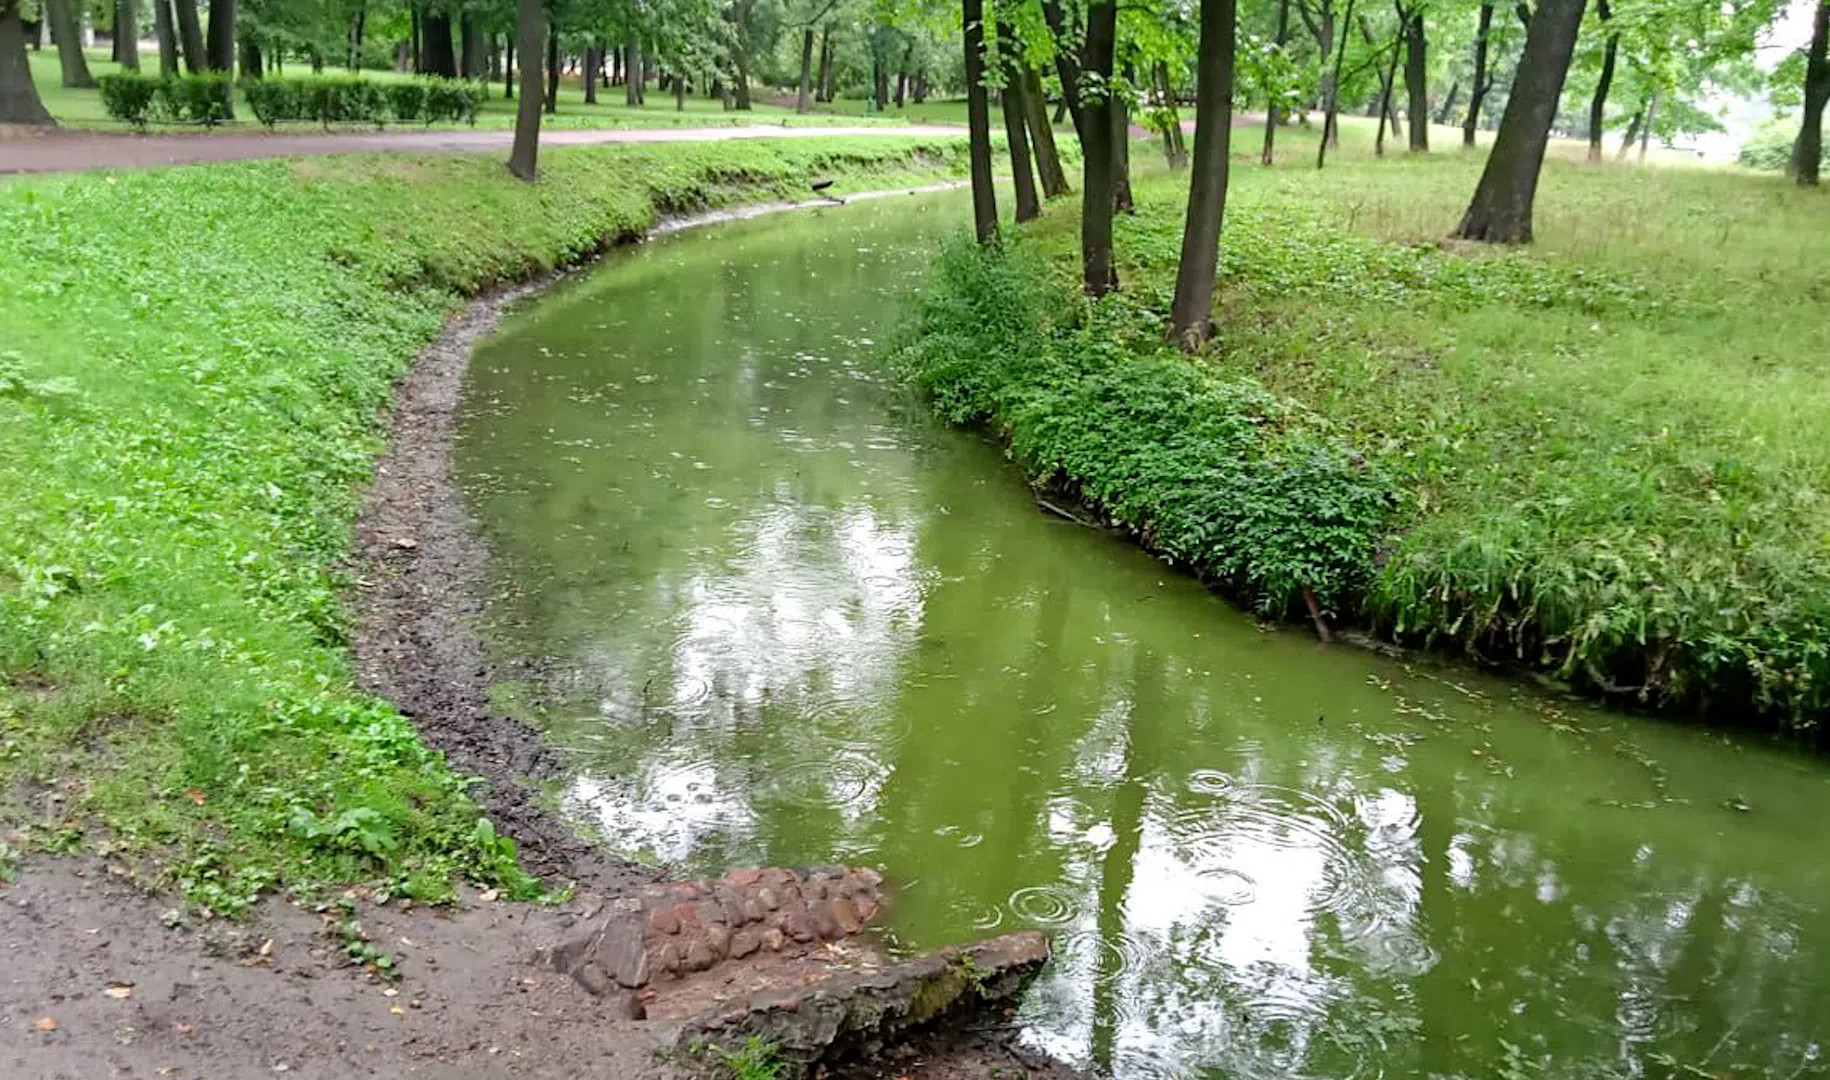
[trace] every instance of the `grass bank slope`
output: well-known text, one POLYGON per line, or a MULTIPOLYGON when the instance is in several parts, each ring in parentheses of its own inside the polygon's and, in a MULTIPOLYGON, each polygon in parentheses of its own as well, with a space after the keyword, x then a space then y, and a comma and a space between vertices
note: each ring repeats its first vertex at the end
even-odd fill
MULTIPOLYGON (((921 330, 952 337, 948 364, 933 350, 914 362, 945 409, 1000 424, 1035 471, 1085 487, 1117 518, 1280 613, 1296 614, 1290 582, 1209 539, 1190 549, 1152 535, 1186 501, 1215 498, 1214 520, 1233 530, 1242 511, 1287 531, 1239 546, 1310 577, 1325 604, 1396 639, 1462 650, 1485 660, 1537 668, 1602 694, 1814 735, 1830 698, 1830 459, 1830 247, 1822 228, 1830 203, 1779 181, 1732 170, 1547 165, 1532 248, 1496 251, 1444 242, 1478 176, 1479 157, 1452 151, 1427 158, 1352 158, 1325 171, 1236 160, 1223 252, 1218 340, 1204 356, 1185 360, 1159 348, 1178 252, 1184 181, 1159 175, 1139 183, 1139 212, 1117 226, 1124 296, 1091 306, 1074 289, 1077 229, 1072 207, 1054 208, 998 267, 1044 297, 1032 309, 986 318, 983 331, 946 315, 966 280, 944 269, 921 330), (1224 459, 1163 457, 1242 400, 1255 431, 1246 460, 1307 431, 1332 456, 1389 485, 1389 506, 1370 518, 1338 468, 1328 483, 1301 481, 1258 511, 1232 485, 1224 459), (1083 371, 1074 381, 1119 418, 1102 434, 1070 430, 1084 414, 1031 396, 998 355, 1036 327, 1112 327, 1072 349, 1082 365, 1095 347, 1146 370, 1093 387, 1083 371), (1111 488, 1104 473, 1144 459, 1160 472, 1111 488), (1063 433, 1059 448, 1040 454, 1025 434, 1044 421, 1063 433), (962 393, 985 407, 957 408, 962 393)), ((1295 162, 1314 151, 1297 141, 1295 162)))
POLYGON ((375 880, 397 895, 439 899, 459 874, 525 891, 532 887, 455 776, 392 707, 353 688, 339 603, 341 563, 393 382, 461 296, 588 255, 607 240, 639 234, 661 214, 803 192, 815 174, 866 187, 953 173, 964 166, 964 143, 873 139, 565 149, 548 153, 541 185, 520 185, 494 159, 439 157, 285 161, 14 180, 0 191, 0 515, 0 820, 13 825, 0 859, 21 847, 148 854, 195 903, 232 913, 265 889, 375 880))

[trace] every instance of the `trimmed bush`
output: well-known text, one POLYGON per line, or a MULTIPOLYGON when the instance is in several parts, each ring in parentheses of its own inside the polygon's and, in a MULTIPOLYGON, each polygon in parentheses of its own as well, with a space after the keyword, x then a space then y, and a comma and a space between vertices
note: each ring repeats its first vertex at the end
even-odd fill
POLYGON ((169 76, 159 82, 160 115, 172 120, 213 126, 233 116, 233 84, 227 74, 212 72, 169 76))
POLYGON ((425 120, 429 123, 441 120, 462 121, 474 125, 477 113, 484 100, 484 91, 481 85, 464 80, 442 79, 428 79, 426 83, 425 120))
POLYGON ((382 89, 390 113, 398 122, 411 122, 420 120, 424 114, 428 87, 423 82, 414 80, 386 84, 382 89))
POLYGON ((104 107, 110 117, 127 122, 137 128, 144 129, 151 117, 158 95, 161 79, 132 71, 100 76, 97 81, 104 107))
POLYGON ((257 118, 270 127, 281 122, 315 121, 327 126, 336 123, 364 123, 462 121, 473 124, 485 97, 481 85, 461 80, 429 79, 382 83, 358 77, 309 76, 296 78, 271 77, 244 82, 243 89, 257 118))

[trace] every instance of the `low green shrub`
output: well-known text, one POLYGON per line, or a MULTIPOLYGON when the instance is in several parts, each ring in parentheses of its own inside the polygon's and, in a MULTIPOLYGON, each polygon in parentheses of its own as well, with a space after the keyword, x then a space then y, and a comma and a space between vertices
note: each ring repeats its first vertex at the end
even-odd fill
POLYGON ((270 77, 243 82, 243 91, 258 119, 269 127, 282 122, 314 121, 326 126, 339 123, 362 123, 462 121, 473 124, 485 97, 480 85, 462 80, 418 79, 385 84, 354 76, 307 76, 295 78, 270 77))
POLYGON ((1323 604, 1338 608, 1353 605, 1370 574, 1395 498, 1389 478, 1326 432, 1325 425, 1301 406, 1270 393, 1250 379, 1222 376, 1171 351, 1117 299, 1090 303, 1050 281, 1046 265, 1015 238, 992 250, 962 239, 947 247, 900 353, 900 362, 947 420, 987 425, 1005 437, 1013 457, 1036 478, 1072 491, 1147 544, 1270 613, 1294 611, 1309 588, 1323 604))
POLYGON ((482 85, 464 80, 426 79, 425 121, 429 123, 443 120, 464 122, 474 125, 477 114, 483 103, 485 95, 482 85))
POLYGON ((145 128, 151 117, 158 95, 161 79, 136 72, 124 71, 100 76, 97 80, 104 108, 110 117, 126 122, 137 128, 145 128))
POLYGON ((279 122, 304 118, 303 80, 271 77, 244 80, 241 86, 250 108, 259 121, 270 128, 279 122))
POLYGON ((1800 124, 1796 116, 1770 118, 1760 126, 1739 149, 1738 160, 1742 166, 1766 171, 1781 172, 1789 166, 1800 124))
POLYGON ((424 114, 427 94, 427 88, 424 82, 417 80, 407 80, 387 84, 382 89, 390 113, 398 122, 411 122, 420 120, 424 114))
POLYGON ((159 82, 158 93, 161 116, 172 120, 213 126, 233 117, 233 101, 234 85, 226 74, 214 72, 167 76, 159 82))

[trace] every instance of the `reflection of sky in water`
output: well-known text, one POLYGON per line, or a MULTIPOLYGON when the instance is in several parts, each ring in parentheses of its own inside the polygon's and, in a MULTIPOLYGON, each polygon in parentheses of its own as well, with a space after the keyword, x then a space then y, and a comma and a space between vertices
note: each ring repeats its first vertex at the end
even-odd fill
POLYGON ((767 222, 653 247, 537 308, 480 357, 466 448, 480 515, 513 588, 494 607, 518 648, 547 655, 553 736, 584 766, 565 798, 617 848, 708 871, 733 863, 849 860, 882 865, 901 889, 890 928, 918 947, 1035 925, 1055 934, 1058 958, 1023 1007, 1032 1040, 1070 1060, 1126 1077, 1669 1076, 1686 1063, 1730 1078, 1817 1076, 1817 1033, 1830 1026, 1820 901, 1830 884, 1811 851, 1829 798, 1817 767, 1675 730, 1570 712, 1496 686, 1477 691, 1292 635, 1264 634, 1158 564, 1099 535, 1036 513, 993 449, 912 419, 862 355, 938 226, 882 205, 857 218, 833 214, 815 235, 767 222), (1650 759, 1670 800, 1651 812, 1606 808, 1646 799, 1650 759), (1728 816, 1718 807, 1728 792, 1750 792, 1763 812, 1728 816), (847 221, 884 242, 846 242, 847 221))

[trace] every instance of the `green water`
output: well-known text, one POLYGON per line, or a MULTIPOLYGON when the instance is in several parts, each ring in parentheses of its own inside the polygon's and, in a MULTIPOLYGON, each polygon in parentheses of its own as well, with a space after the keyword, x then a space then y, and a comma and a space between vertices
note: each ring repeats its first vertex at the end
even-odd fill
POLYGON ((1830 933, 1822 823, 1830 819, 1830 774, 1822 763, 1688 729, 1602 713, 1454 669, 1406 667, 1292 632, 1270 632, 1130 546, 1042 513, 995 447, 934 424, 880 371, 871 346, 889 334, 937 239, 964 222, 964 200, 948 194, 718 226, 625 253, 516 316, 476 357, 460 458, 465 486, 498 561, 490 634, 582 772, 564 793, 568 807, 620 849, 694 869, 839 861, 880 865, 900 888, 888 928, 911 948, 1032 926, 1055 933, 1058 959, 1023 1004, 1029 1039, 1069 1060, 1118 1077, 1822 1076, 1820 1041, 1830 1029, 1830 933))

